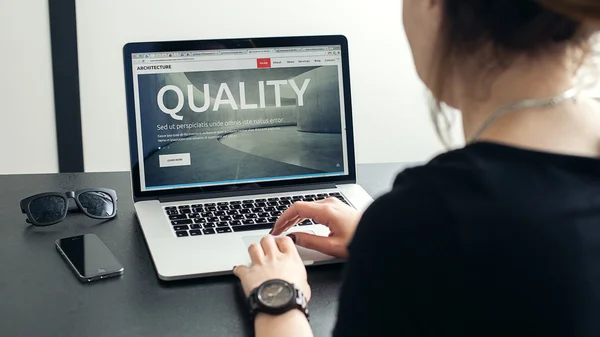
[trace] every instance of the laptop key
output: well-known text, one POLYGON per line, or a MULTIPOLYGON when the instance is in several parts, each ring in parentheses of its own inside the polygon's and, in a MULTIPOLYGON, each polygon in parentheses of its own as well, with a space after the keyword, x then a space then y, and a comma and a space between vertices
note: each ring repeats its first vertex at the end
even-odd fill
POLYGON ((268 200, 264 199, 256 199, 255 202, 265 202, 268 200))
POLYGON ((226 215, 225 211, 215 211, 217 212, 213 212, 214 216, 224 216, 226 215))
POLYGON ((195 218, 194 221, 195 224, 201 224, 206 223, 206 219, 202 218, 195 218))
POLYGON ((242 205, 238 204, 233 204, 235 205, 231 205, 230 208, 236 210, 242 209, 242 205))
POLYGON ((253 210, 251 212, 255 214, 261 213, 263 212, 263 208, 258 207, 258 208, 251 209, 253 210))
POLYGON ((283 200, 291 200, 291 197, 287 196, 283 196, 285 197, 281 197, 278 199, 283 200))
POLYGON ((281 206, 277 206, 276 209, 280 211, 285 211, 288 207, 287 205, 283 205, 281 206))
POLYGON ((189 233, 191 236, 197 236, 202 235, 202 234, 201 230, 195 229, 196 230, 190 230, 189 233))
POLYGON ((312 221, 310 219, 306 219, 308 220, 305 220, 298 224, 301 226, 313 225, 312 221))
POLYGON ((197 224, 194 224, 189 227, 192 229, 200 229, 202 228, 201 225, 197 224))
POLYGON ((269 217, 268 219, 267 217, 268 222, 272 222, 275 223, 278 219, 278 217, 269 217))
POLYGON ((187 219, 187 216, 184 214, 180 214, 182 215, 169 215, 169 219, 172 220, 180 220, 187 219))
POLYGON ((262 212, 264 213, 259 213, 257 214, 259 218, 267 218, 271 215, 268 213, 266 213, 262 212))
POLYGON ((194 213, 199 213, 207 211, 204 208, 200 207, 195 207, 197 208, 192 208, 194 213))
POLYGON ((277 206, 280 204, 276 201, 271 201, 266 204, 269 206, 277 206))
POLYGON ((200 213, 203 218, 205 218, 212 217, 213 215, 213 213, 211 212, 204 212, 200 213))
POLYGON ((179 213, 179 211, 177 210, 170 210, 166 211, 166 214, 169 215, 178 215, 179 213))
POLYGON ((216 232, 220 234, 225 233, 231 233, 232 231, 232 229, 228 227, 226 228, 218 228, 217 227, 216 232))
POLYGON ((216 206, 209 206, 204 208, 206 209, 206 210, 211 212, 216 211, 217 211, 217 210, 216 206))
POLYGON ((225 211, 230 209, 229 206, 217 206, 217 209, 221 211, 225 211))
POLYGON ((336 197, 341 196, 341 194, 336 192, 332 193, 329 193, 329 196, 336 197))
POLYGON ((202 227, 207 228, 214 228, 217 226, 213 223, 207 223, 202 225, 204 226, 202 227))
POLYGON ((230 215, 230 216, 239 214, 239 211, 237 210, 228 210, 230 211, 225 211, 226 215, 230 215))
POLYGON ((221 202, 217 203, 217 206, 228 206, 229 204, 229 202, 221 202))
POLYGON ((308 202, 316 201, 315 200, 315 198, 311 197, 307 197, 303 198, 303 201, 308 202))
POLYGON ((328 197, 328 194, 326 193, 322 193, 324 194, 317 194, 317 197, 322 198, 328 197))
POLYGON ((241 206, 245 209, 250 209, 254 208, 254 205, 250 203, 246 203, 241 206))
POLYGON ((207 222, 210 222, 215 223, 220 222, 220 219, 217 217, 209 217, 208 219, 207 217, 207 222))
POLYGON ((217 224, 217 227, 229 227, 229 226, 228 222, 221 222, 217 224))
POLYGON ((281 211, 275 211, 270 213, 272 214, 270 215, 277 217, 281 216, 283 212, 281 211))
POLYGON ((238 213, 243 214, 248 214, 252 213, 251 209, 243 209, 238 211, 240 212, 238 213))
POLYGON ((191 209, 187 208, 185 209, 181 209, 179 212, 182 214, 187 214, 192 212, 191 209))
POLYGON ((292 201, 288 200, 283 200, 279 202, 280 205, 284 205, 288 206, 292 204, 292 201))
POLYGON ((255 203, 256 207, 265 207, 268 205, 264 202, 259 202, 255 203))
POLYGON ((204 206, 201 204, 194 204, 190 206, 193 208, 200 208, 204 206))
POLYGON ((244 215, 240 215, 242 214, 238 215, 234 215, 231 217, 235 220, 241 220, 245 219, 244 215))
POLYGON ((232 201, 228 203, 231 205, 238 205, 242 203, 241 201, 232 201))
POLYGON ((213 207, 217 205, 214 203, 207 203, 203 205, 206 207, 213 207))
POLYGON ((188 205, 180 205, 182 206, 178 206, 179 211, 180 210, 183 209, 188 209, 191 207, 188 205))
POLYGON ((257 214, 247 214, 245 215, 247 219, 253 219, 258 218, 257 214))
POLYGON ((232 226, 238 226, 243 225, 241 221, 237 220, 233 220, 235 221, 231 221, 230 224, 232 226))
POLYGON ((186 225, 178 225, 180 226, 175 226, 173 227, 175 231, 187 230, 190 228, 186 225))
POLYGON ((233 231, 236 232, 240 232, 258 230, 272 229, 274 225, 274 223, 266 223, 262 224, 257 224, 253 225, 239 226, 233 227, 233 231))
POLYGON ((255 221, 257 224, 266 223, 268 222, 266 218, 257 218, 259 219, 255 219, 255 221))
POLYGON ((229 216, 222 216, 218 218, 221 220, 219 221, 229 221, 233 219, 229 216))
POLYGON ((251 225, 255 223, 254 220, 250 219, 245 219, 247 220, 243 220, 241 221, 243 225, 251 225))
POLYGON ((175 220, 171 221, 171 224, 174 226, 179 226, 192 224, 194 222, 190 219, 185 219, 187 220, 175 220))
POLYGON ((177 210, 177 207, 175 206, 170 206, 163 208, 167 211, 172 210, 177 210))
POLYGON ((254 200, 245 200, 241 203, 246 204, 250 204, 254 203, 254 200))
POLYGON ((189 236, 188 232, 185 230, 183 231, 176 231, 177 238, 178 237, 185 237, 189 236))
POLYGON ((208 229, 203 229, 203 233, 206 235, 214 234, 216 233, 214 229, 210 228, 208 229))
POLYGON ((270 207, 265 207, 264 210, 266 212, 271 212, 276 211, 275 207, 269 206, 270 207))

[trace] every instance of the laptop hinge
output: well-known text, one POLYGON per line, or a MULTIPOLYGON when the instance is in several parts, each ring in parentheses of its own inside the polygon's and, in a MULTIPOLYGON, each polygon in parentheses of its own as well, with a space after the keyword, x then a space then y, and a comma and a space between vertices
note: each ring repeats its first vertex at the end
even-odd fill
POLYGON ((190 194, 174 195, 158 198, 158 202, 173 202, 185 200, 222 198, 231 197, 237 197, 251 195, 255 195, 292 192, 299 191, 329 189, 336 188, 336 183, 326 183, 324 184, 318 184, 290 186, 270 188, 243 190, 229 191, 213 192, 190 194))

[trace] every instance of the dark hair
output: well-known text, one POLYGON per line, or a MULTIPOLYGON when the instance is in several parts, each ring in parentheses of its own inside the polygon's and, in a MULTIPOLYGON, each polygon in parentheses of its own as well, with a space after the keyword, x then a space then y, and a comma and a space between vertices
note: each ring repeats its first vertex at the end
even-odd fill
POLYGON ((437 44, 436 59, 432 65, 433 85, 432 92, 435 102, 432 116, 438 132, 444 141, 439 123, 439 114, 441 110, 441 101, 445 96, 446 80, 449 76, 455 60, 479 62, 476 66, 477 76, 491 75, 496 71, 504 69, 516 55, 538 55, 551 49, 574 44, 579 44, 585 48, 590 36, 586 23, 600 19, 600 1, 594 0, 445 0, 440 38, 437 44), (480 57, 464 57, 476 54, 480 57))

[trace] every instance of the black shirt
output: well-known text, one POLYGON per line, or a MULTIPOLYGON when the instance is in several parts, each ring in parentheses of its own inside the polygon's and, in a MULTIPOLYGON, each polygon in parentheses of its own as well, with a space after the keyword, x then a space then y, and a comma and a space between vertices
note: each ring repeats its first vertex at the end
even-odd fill
POLYGON ((334 336, 412 336, 593 337, 600 337, 600 160, 538 152, 488 143, 479 143, 438 156, 425 166, 409 169, 398 175, 392 190, 374 202, 364 214, 350 247, 334 336))

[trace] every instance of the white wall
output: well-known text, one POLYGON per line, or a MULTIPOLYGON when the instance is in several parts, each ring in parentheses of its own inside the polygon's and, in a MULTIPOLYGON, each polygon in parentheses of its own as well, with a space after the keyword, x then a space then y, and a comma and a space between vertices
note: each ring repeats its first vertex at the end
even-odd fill
POLYGON ((349 38, 350 48, 352 89, 355 118, 357 161, 361 163, 373 162, 418 161, 425 160, 442 149, 434 134, 426 108, 425 92, 414 71, 410 54, 401 24, 401 0, 366 1, 362 0, 307 0, 303 1, 281 0, 250 1, 244 0, 172 0, 167 2, 159 0, 104 0, 100 1, 77 1, 79 57, 83 129, 86 171, 129 170, 127 130, 122 58, 122 47, 126 42, 139 41, 319 34, 344 34, 349 38))
POLYGON ((0 117, 2 121, 0 128, 0 174, 29 173, 52 173, 58 171, 55 124, 48 8, 48 0, 22 0, 16 1, 0 0, 0 44, 2 48, 0 55, 0 63, 2 67, 0 74, 0 117))

